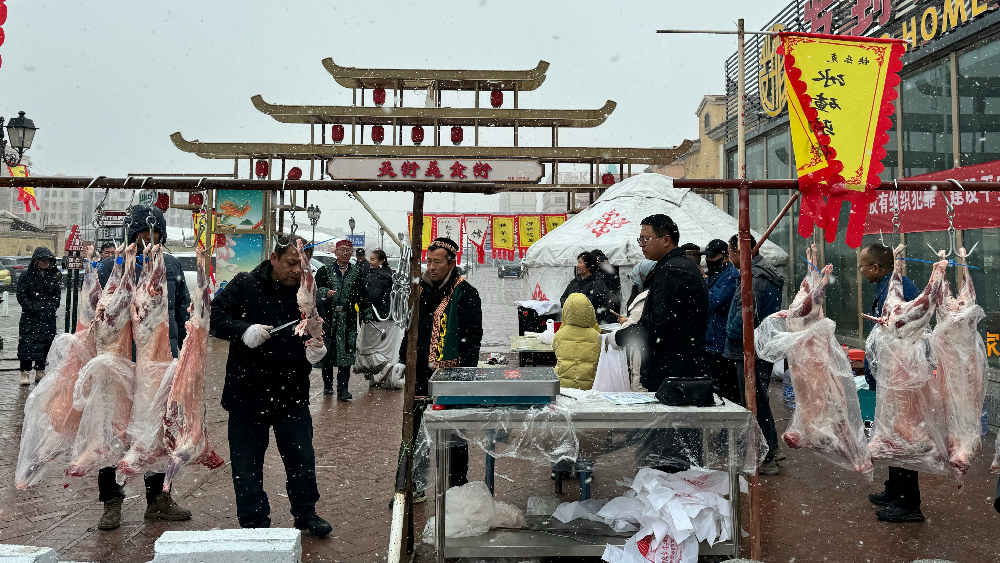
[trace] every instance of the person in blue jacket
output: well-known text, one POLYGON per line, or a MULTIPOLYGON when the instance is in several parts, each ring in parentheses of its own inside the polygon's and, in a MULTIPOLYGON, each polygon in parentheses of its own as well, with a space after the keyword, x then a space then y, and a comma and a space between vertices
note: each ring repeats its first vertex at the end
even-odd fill
MULTIPOLYGON (((774 364, 755 357, 756 394, 757 419, 768 445, 768 452, 758 472, 765 475, 775 475, 779 473, 776 456, 778 455, 778 436, 767 392, 774 364)), ((758 326, 763 319, 781 309, 783 278, 777 269, 766 263, 760 254, 754 254, 751 259, 752 293, 754 300, 754 328, 758 326)), ((738 376, 741 382, 745 380, 745 371, 743 353, 742 297, 738 283, 727 318, 727 336, 724 357, 735 360, 738 376)), ((729 242, 729 253, 732 260, 738 264, 742 250, 739 246, 738 235, 733 235, 729 242)), ((749 252, 756 246, 756 240, 751 236, 749 252)))
MULTIPOLYGON (((883 508, 877 511, 877 518, 882 521, 895 523, 914 522, 921 522, 925 520, 920 509, 920 496, 918 478, 918 472, 890 466, 888 479, 884 483, 884 492, 868 494, 870 502, 883 508)), ((894 257, 891 249, 881 244, 875 243, 864 247, 858 256, 858 270, 871 283, 877 284, 875 298, 872 303, 870 314, 877 319, 881 316, 894 269, 894 257)), ((911 301, 919 295, 920 291, 908 277, 902 275, 903 296, 906 301, 911 301)), ((866 357, 864 367, 866 380, 871 391, 876 391, 876 380, 866 357)), ((869 320, 869 335, 875 324, 869 320)))
POLYGON ((709 242, 703 252, 708 271, 706 278, 709 302, 705 360, 706 373, 712 377, 723 398, 738 404, 742 402, 742 394, 734 360, 723 357, 727 336, 727 323, 729 311, 739 282, 739 272, 729 260, 727 243, 718 238, 709 242))

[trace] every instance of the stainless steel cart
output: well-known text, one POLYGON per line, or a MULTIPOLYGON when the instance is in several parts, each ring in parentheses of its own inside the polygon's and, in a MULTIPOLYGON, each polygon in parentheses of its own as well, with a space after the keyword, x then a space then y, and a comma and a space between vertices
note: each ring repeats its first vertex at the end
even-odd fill
MULTIPOLYGON (((426 411, 423 420, 434 442, 433 454, 436 460, 435 503, 435 546, 437 562, 443 562, 447 558, 470 557, 500 557, 601 556, 607 544, 622 546, 627 538, 617 535, 603 535, 588 521, 570 523, 558 531, 546 530, 493 530, 481 536, 445 539, 445 500, 450 463, 448 445, 454 431, 489 430, 490 422, 497 419, 488 407, 426 411)), ((739 477, 743 464, 736 440, 752 423, 752 414, 741 406, 729 404, 710 408, 670 407, 657 403, 630 405, 616 405, 599 394, 564 389, 556 405, 569 409, 572 428, 583 431, 619 431, 687 428, 702 429, 704 448, 712 441, 706 433, 711 430, 729 429, 726 445, 726 462, 730 479, 730 493, 732 516, 731 540, 710 546, 704 542, 700 547, 700 555, 730 555, 738 557, 740 540, 739 477)), ((526 419, 527 411, 513 409, 508 419, 510 423, 518 423, 526 419)))

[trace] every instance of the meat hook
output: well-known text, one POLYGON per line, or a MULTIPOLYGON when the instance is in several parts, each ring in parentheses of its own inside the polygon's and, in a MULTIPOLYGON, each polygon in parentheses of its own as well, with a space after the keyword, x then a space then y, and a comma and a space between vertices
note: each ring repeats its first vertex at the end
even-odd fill
MULTIPOLYGON (((102 199, 95 208, 94 213, 94 219, 92 224, 95 229, 101 227, 103 215, 104 205, 109 195, 110 186, 106 188, 106 190, 102 199)), ((98 176, 91 181, 87 187, 88 189, 93 187, 98 181, 105 178, 105 176, 98 176)), ((129 180, 126 179, 126 186, 129 180)))

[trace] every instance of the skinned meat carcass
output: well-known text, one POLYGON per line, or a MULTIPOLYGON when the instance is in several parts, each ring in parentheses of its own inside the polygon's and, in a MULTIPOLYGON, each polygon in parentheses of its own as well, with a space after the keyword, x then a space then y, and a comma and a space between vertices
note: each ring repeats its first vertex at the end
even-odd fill
POLYGON ((186 324, 187 334, 171 376, 173 381, 163 419, 163 434, 165 447, 169 457, 163 487, 163 492, 168 492, 172 480, 183 465, 200 464, 214 470, 224 464, 223 459, 217 455, 209 444, 206 427, 206 409, 204 401, 204 389, 207 364, 207 349, 211 308, 211 292, 205 270, 204 251, 197 250, 197 290, 192 293, 191 315, 186 324))
POLYGON ((131 414, 135 377, 132 354, 131 305, 134 293, 136 249, 134 244, 126 248, 120 276, 112 276, 98 303, 90 330, 94 334, 97 355, 83 367, 74 389, 74 408, 83 411, 73 450, 73 461, 65 471, 68 476, 79 477, 104 467, 117 465, 127 447, 127 429, 131 414))
MULTIPOLYGON (((943 386, 942 390, 947 426, 946 444, 951 465, 961 474, 965 474, 971 466, 972 461, 982 448, 981 437, 981 412, 988 373, 986 345, 977 329, 978 324, 985 316, 985 312, 976 302, 975 290, 969 272, 966 272, 958 296, 952 296, 946 280, 941 302, 937 308, 937 324, 932 332, 931 345, 943 386)), ((961 263, 965 263, 966 253, 963 247, 959 252, 961 263)))
POLYGON ((99 262, 92 262, 94 249, 91 245, 87 250, 81 298, 79 305, 77 331, 72 334, 60 334, 53 341, 47 359, 50 375, 38 383, 25 402, 24 417, 20 449, 15 475, 16 486, 20 491, 37 483, 50 472, 64 467, 74 442, 82 413, 73 406, 74 387, 82 367, 96 355, 95 340, 89 329, 101 292, 97 266, 99 262))
POLYGON ((135 387, 131 417, 127 431, 130 448, 118 465, 116 476, 119 483, 123 484, 131 475, 148 470, 162 470, 166 460, 162 430, 167 398, 171 387, 171 380, 167 375, 173 362, 169 332, 167 278, 162 245, 147 247, 147 252, 144 256, 144 266, 137 284, 131 312, 133 336, 136 350, 135 387))
POLYGON ((301 239, 297 239, 297 248, 300 259, 302 272, 299 289, 297 293, 297 301, 302 318, 300 322, 294 329, 295 334, 301 336, 308 336, 312 339, 321 339, 324 333, 323 328, 323 321, 320 317, 316 305, 316 287, 310 264, 304 252, 301 239))
MULTIPOLYGON (((872 476, 873 466, 864 433, 864 425, 850 363, 835 335, 836 324, 823 316, 823 305, 832 265, 827 265, 820 271, 810 269, 788 310, 777 313, 764 320, 755 332, 755 343, 758 356, 767 361, 777 362, 787 357, 796 401, 792 419, 782 438, 789 447, 814 449, 839 466, 872 476)), ((814 244, 807 252, 807 259, 815 265, 818 253, 814 244)))
MULTIPOLYGON (((952 472, 945 437, 947 432, 942 395, 941 375, 935 373, 929 357, 930 335, 928 326, 944 291, 947 261, 940 261, 934 264, 927 286, 913 301, 905 302, 903 295, 901 265, 897 265, 890 281, 882 315, 867 340, 867 356, 877 383, 875 420, 869 447, 873 459, 891 460, 893 466, 924 472, 948 474, 952 472)), ((895 252, 898 261, 904 247, 900 245, 895 252)))

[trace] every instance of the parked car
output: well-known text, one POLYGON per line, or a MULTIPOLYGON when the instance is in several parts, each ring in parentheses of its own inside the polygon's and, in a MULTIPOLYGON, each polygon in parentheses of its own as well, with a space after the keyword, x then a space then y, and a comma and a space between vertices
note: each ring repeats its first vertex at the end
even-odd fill
POLYGON ((0 287, 6 289, 10 287, 13 283, 11 274, 9 270, 4 266, 0 265, 0 287))
POLYGON ((318 261, 322 265, 330 265, 334 264, 337 260, 336 255, 332 253, 320 251, 315 251, 312 258, 314 261, 318 261))
POLYGON ((512 277, 516 278, 520 278, 526 273, 526 267, 522 261, 518 260, 513 262, 500 262, 498 266, 498 278, 512 277))
MULTIPOLYGON (((171 255, 178 259, 184 272, 185 280, 189 292, 193 292, 197 286, 197 256, 195 252, 173 252, 171 255)), ((216 286, 209 278, 209 284, 213 297, 217 292, 216 286)), ((214 256, 211 258, 213 270, 216 264, 216 259, 214 256)))
POLYGON ((21 274, 25 272, 31 261, 31 256, 5 256, 0 258, 0 263, 10 271, 12 284, 16 284, 21 274))

